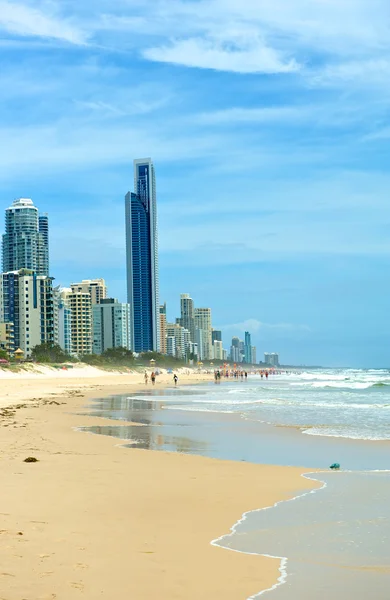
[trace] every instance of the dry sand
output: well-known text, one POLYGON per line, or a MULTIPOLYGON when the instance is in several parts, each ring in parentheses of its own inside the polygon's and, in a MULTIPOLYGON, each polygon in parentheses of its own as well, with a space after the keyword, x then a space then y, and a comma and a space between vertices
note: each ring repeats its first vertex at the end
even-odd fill
MULTIPOLYGON (((137 390, 142 375, 117 375, 91 380, 59 377, 1 380, 0 401, 4 404, 35 398, 45 399, 27 403, 27 408, 15 408, 0 415, 0 461, 1 483, 0 510, 0 600, 155 600, 200 600, 243 600, 277 582, 279 560, 241 554, 211 546, 209 541, 226 533, 245 511, 273 504, 315 484, 299 476, 304 470, 214 460, 191 456, 121 448, 113 438, 89 435, 73 430, 76 426, 103 423, 101 419, 71 414, 85 405, 88 398, 137 390), (39 458, 38 463, 24 463, 27 456, 39 458)), ((188 378, 182 374, 181 383, 188 378)))

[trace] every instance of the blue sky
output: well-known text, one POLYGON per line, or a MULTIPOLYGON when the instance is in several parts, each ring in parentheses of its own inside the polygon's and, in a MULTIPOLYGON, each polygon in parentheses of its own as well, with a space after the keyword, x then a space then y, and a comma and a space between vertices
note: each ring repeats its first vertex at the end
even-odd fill
POLYGON ((136 0, 47 0, 0 2, 0 199, 4 210, 16 196, 32 197, 37 206, 50 214, 52 275, 64 286, 79 278, 106 277, 110 294, 125 301, 124 194, 133 187, 132 158, 152 156, 157 171, 160 248, 161 301, 167 300, 169 317, 178 315, 180 292, 190 292, 199 306, 212 306, 214 326, 223 328, 225 341, 249 328, 259 353, 279 350, 283 362, 365 367, 389 366, 389 268, 390 6, 387 0, 157 0, 147 3, 136 0))

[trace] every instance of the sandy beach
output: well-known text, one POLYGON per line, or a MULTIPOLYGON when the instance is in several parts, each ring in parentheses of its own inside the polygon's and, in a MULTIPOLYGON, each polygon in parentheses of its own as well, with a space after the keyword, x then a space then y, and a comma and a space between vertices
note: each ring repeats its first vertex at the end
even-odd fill
MULTIPOLYGON (((110 437, 88 435, 75 430, 79 426, 105 423, 104 419, 72 414, 82 412, 89 398, 133 392, 142 387, 142 374, 83 376, 81 372, 69 374, 1 378, 0 407, 14 405, 13 409, 0 409, 0 459, 2 482, 0 506, 0 600, 71 600, 82 597, 88 600, 130 598, 135 600, 164 599, 204 599, 244 600, 277 582, 279 560, 241 554, 211 546, 210 541, 227 533, 244 512, 273 504, 315 484, 301 477, 302 469, 253 465, 184 455, 122 448, 110 437), (40 462, 24 463, 27 456, 36 457, 40 462)), ((180 383, 193 383, 208 377, 197 374, 180 375, 180 383)), ((157 380, 160 386, 170 384, 172 375, 164 375, 157 380)))

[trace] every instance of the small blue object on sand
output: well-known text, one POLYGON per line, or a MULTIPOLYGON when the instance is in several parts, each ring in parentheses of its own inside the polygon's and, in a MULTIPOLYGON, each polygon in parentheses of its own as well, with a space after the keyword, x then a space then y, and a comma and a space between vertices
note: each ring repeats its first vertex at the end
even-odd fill
POLYGON ((338 463, 332 463, 334 464, 330 465, 330 469, 335 470, 341 469, 340 468, 340 464, 338 463))

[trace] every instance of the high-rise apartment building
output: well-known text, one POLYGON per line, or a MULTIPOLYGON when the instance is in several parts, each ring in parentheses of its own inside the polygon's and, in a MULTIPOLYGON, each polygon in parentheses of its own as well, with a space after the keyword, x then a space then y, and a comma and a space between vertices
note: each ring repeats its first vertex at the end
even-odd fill
POLYGON ((264 353, 264 363, 270 366, 275 366, 275 367, 279 366, 279 357, 278 353, 264 353))
POLYGON ((251 339, 251 335, 249 332, 245 332, 244 353, 244 359, 245 363, 250 364, 252 363, 252 350, 251 339))
POLYGON ((251 362, 253 365, 257 364, 257 350, 255 346, 252 346, 251 351, 251 362))
POLYGON ((176 358, 176 339, 174 335, 172 336, 168 336, 167 334, 166 339, 167 351, 167 355, 176 358))
POLYGON ((167 321, 166 316, 166 303, 162 304, 164 305, 160 305, 159 314, 160 312, 160 350, 161 354, 167 354, 166 330, 167 321))
POLYGON ((213 355, 215 360, 223 360, 223 348, 222 341, 216 340, 215 340, 213 344, 213 355))
POLYGON ((213 329, 212 332, 212 341, 213 343, 216 341, 221 341, 222 343, 222 331, 213 329))
POLYGON ((100 301, 100 304, 95 304, 92 306, 93 320, 93 354, 101 354, 111 348, 125 348, 131 351, 130 320, 130 306, 125 303, 119 303, 117 299, 105 298, 100 301))
POLYGON ((174 348, 175 346, 175 357, 181 360, 185 359, 186 355, 186 340, 188 340, 189 336, 188 330, 186 330, 178 324, 167 323, 166 328, 167 340, 174 337, 175 341, 174 348))
POLYGON ((126 220, 127 289, 127 299, 131 309, 132 348, 137 352, 154 351, 160 351, 159 302, 158 249, 157 215, 155 171, 151 158, 134 160, 134 187, 135 193, 128 192, 125 198, 126 220))
POLYGON ((180 299, 181 314, 180 321, 181 326, 188 330, 190 333, 192 343, 195 342, 196 335, 195 332, 195 313, 194 302, 189 294, 181 294, 180 299))
POLYGON ((79 283, 72 283, 71 288, 72 292, 77 292, 90 293, 92 305, 99 304, 101 300, 107 298, 107 287, 104 279, 93 279, 91 280, 83 280, 79 283))
POLYGON ((22 269, 17 271, 2 273, 0 277, 1 315, 3 323, 13 323, 14 341, 15 349, 21 348, 26 357, 30 356, 34 347, 43 343, 54 343, 54 323, 52 278, 44 276, 39 276, 31 270, 22 269))
POLYGON ((65 353, 70 354, 72 353, 71 337, 71 312, 69 299, 69 295, 71 292, 71 288, 62 288, 58 286, 53 290, 54 314, 54 343, 60 346, 65 353))
POLYGON ((201 334, 198 333, 196 341, 199 353, 202 360, 213 360, 212 333, 212 329, 211 308, 195 308, 195 327, 201 334))
POLYGON ((48 219, 47 215, 39 215, 37 206, 36 208, 31 199, 21 198, 14 201, 12 205, 5 212, 5 233, 3 237, 2 254, 3 272, 13 272, 22 269, 28 269, 40 276, 49 276, 49 232, 48 219))
POLYGON ((77 291, 72 291, 66 295, 71 313, 71 353, 78 356, 87 355, 92 354, 92 306, 91 295, 89 292, 77 291))
POLYGON ((235 363, 241 362, 240 361, 240 356, 239 343, 240 341, 238 337, 233 337, 230 349, 230 360, 235 363))

